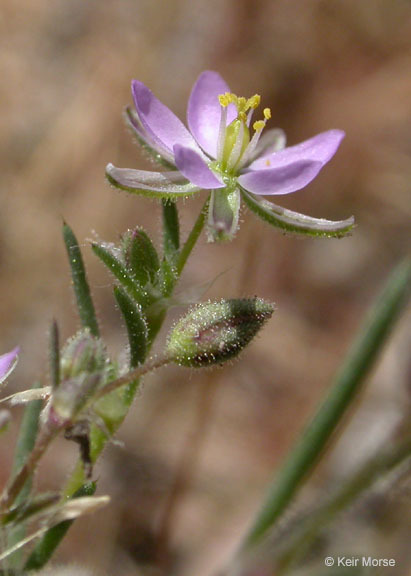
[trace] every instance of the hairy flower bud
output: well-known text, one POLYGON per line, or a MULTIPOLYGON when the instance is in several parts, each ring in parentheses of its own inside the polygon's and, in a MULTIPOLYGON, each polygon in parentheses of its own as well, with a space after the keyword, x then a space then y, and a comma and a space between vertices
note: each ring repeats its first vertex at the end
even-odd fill
POLYGON ((107 374, 113 369, 108 361, 105 350, 101 340, 91 335, 90 330, 84 329, 69 340, 62 352, 61 359, 61 383, 52 393, 52 406, 57 417, 65 421, 73 420, 96 390, 105 382, 107 374))
POLYGON ((177 322, 168 339, 166 354, 175 362, 181 365, 191 367, 201 367, 216 364, 220 364, 234 357, 241 352, 254 337, 271 316, 274 310, 274 305, 259 298, 241 299, 222 300, 218 302, 210 302, 196 306, 177 322))
POLYGON ((106 352, 101 340, 91 335, 89 328, 80 331, 67 342, 61 354, 61 380, 75 377, 85 372, 89 373, 104 369, 106 362, 106 352))

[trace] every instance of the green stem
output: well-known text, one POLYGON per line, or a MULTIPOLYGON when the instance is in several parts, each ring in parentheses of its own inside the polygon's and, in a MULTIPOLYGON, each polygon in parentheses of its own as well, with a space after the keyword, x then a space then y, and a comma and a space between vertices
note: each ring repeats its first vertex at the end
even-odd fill
POLYGON ((259 542, 288 506, 309 472, 311 472, 342 418, 361 389, 363 381, 370 370, 397 319, 407 303, 411 276, 411 261, 407 259, 392 274, 385 287, 361 333, 354 343, 324 402, 319 408, 312 422, 306 427, 271 486, 262 507, 243 544, 243 549, 247 549, 259 542))
MULTIPOLYGON (((176 266, 177 275, 175 284, 181 275, 185 265, 204 227, 206 210, 208 203, 207 199, 184 245, 181 250, 176 266)), ((69 496, 79 489, 84 481, 84 476, 81 464, 77 466, 68 482, 65 491, 65 495, 69 496)), ((104 447, 107 439, 104 433, 95 427, 92 431, 92 455, 93 462, 97 459, 104 447)), ((111 432, 114 433, 118 428, 124 419, 133 400, 134 394, 132 394, 127 396, 127 402, 124 406, 123 414, 113 423, 111 432)), ((158 333, 165 318, 165 314, 159 318, 155 328, 155 336, 158 333)), ((134 393, 137 389, 136 375, 133 380, 129 378, 130 372, 126 377, 128 382, 132 381, 136 383, 134 393)), ((153 342, 151 340, 147 346, 147 354, 149 353, 153 342)), ((140 372, 143 366, 137 368, 138 376, 143 376, 140 372)), ((117 381, 112 384, 116 389, 119 386, 117 381)), ((107 396, 107 391, 105 391, 103 396, 107 396)), ((165 360, 161 360, 162 366, 165 360)))
POLYGON ((209 199, 207 199, 183 247, 182 248, 177 261, 176 268, 178 277, 180 276, 188 258, 192 251, 203 229, 205 221, 209 199))
POLYGON ((104 387, 99 389, 97 393, 93 396, 92 401, 93 403, 101 398, 127 384, 129 384, 139 379, 144 375, 170 363, 171 359, 166 356, 162 356, 159 358, 154 360, 150 360, 143 364, 138 366, 124 375, 117 379, 108 383, 104 387))

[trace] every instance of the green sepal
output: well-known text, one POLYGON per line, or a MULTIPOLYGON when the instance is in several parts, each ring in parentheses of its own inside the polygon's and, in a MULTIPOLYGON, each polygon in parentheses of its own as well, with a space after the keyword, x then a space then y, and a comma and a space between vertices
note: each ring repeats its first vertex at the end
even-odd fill
MULTIPOLYGON (((49 560, 71 526, 74 520, 66 520, 48 530, 37 544, 25 564, 24 570, 29 571, 41 569, 49 560)), ((96 489, 96 482, 91 482, 81 486, 81 488, 74 493, 72 497, 76 498, 84 496, 92 496, 96 489)))
POLYGON ((127 270, 135 279, 140 286, 144 287, 148 284, 154 284, 156 280, 157 275, 160 265, 158 254, 151 240, 146 232, 142 228, 138 227, 136 229, 128 231, 122 238, 122 252, 127 270))
POLYGON ((109 248, 105 245, 94 242, 92 245, 92 250, 106 266, 123 287, 124 287, 133 300, 142 306, 146 306, 149 300, 147 292, 141 289, 141 288, 130 274, 122 260, 114 254, 114 250, 109 248))
POLYGON ((225 189, 212 190, 209 206, 208 221, 208 227, 207 229, 209 241, 215 241, 220 242, 229 241, 233 239, 237 231, 239 222, 240 202, 240 193, 236 185, 227 185, 225 189))
POLYGON ((143 188, 136 188, 122 184, 113 178, 106 169, 105 175, 109 183, 116 188, 125 191, 129 193, 157 199, 179 199, 188 197, 197 193, 201 190, 190 182, 179 184, 179 192, 166 190, 162 191, 143 188))
POLYGON ((147 338, 148 334, 147 323, 141 309, 128 295, 121 287, 114 286, 114 295, 121 312, 125 321, 126 325, 130 350, 130 368, 134 368, 145 361, 147 353, 147 338))
POLYGON ((281 229, 286 233, 322 238, 343 237, 350 233, 355 224, 354 216, 342 221, 333 221, 315 218, 295 212, 277 205, 264 199, 257 198, 243 189, 241 189, 241 195, 247 207, 263 220, 273 226, 281 229))
POLYGON ((144 140, 136 129, 135 124, 139 122, 134 111, 130 108, 126 107, 124 114, 124 118, 127 125, 130 129, 140 145, 149 155, 154 161, 160 165, 165 167, 170 170, 176 169, 172 163, 167 161, 158 151, 153 148, 144 140))
POLYGON ((63 236, 69 259, 74 290, 81 323, 85 328, 89 328, 92 334, 97 337, 99 336, 99 329, 95 311, 86 275, 84 264, 78 242, 71 228, 65 222, 63 225, 63 236))
POLYGON ((169 200, 163 200, 162 203, 163 227, 163 245, 164 257, 172 262, 176 260, 180 246, 180 236, 178 212, 176 203, 169 200))

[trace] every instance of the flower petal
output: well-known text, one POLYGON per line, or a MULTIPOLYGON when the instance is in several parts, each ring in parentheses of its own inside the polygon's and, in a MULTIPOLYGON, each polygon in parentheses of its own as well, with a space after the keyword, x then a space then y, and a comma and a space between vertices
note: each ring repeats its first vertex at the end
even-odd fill
POLYGON ((18 346, 10 352, 0 356, 0 384, 7 378, 14 368, 17 362, 19 351, 20 351, 18 346))
POLYGON ((241 186, 253 194, 260 195, 282 195, 294 192, 304 187, 315 178, 322 167, 322 162, 308 160, 294 162, 286 166, 282 166, 269 169, 251 171, 241 175, 238 180, 241 186))
POLYGON ((275 152, 277 152, 285 148, 286 144, 286 137, 285 133, 282 129, 278 128, 272 128, 274 129, 265 130, 260 138, 255 150, 255 158, 270 155, 275 152))
POLYGON ((177 118, 171 110, 158 100, 148 88, 141 81, 132 80, 132 92, 138 117, 144 129, 151 139, 157 146, 165 148, 171 152, 175 143, 195 148, 198 148, 196 142, 182 122, 177 118))
POLYGON ((136 112, 128 107, 126 107, 124 114, 125 122, 137 139, 140 145, 153 157, 155 161, 170 169, 174 169, 174 156, 169 150, 162 146, 159 146, 158 142, 154 142, 148 133, 144 129, 140 121, 136 112))
POLYGON ((225 186, 211 170, 203 159, 195 150, 178 145, 174 145, 174 149, 175 163, 181 173, 195 185, 205 189, 212 189, 221 188, 225 186))
POLYGON ((154 172, 115 167, 109 163, 106 168, 106 175, 109 182, 118 188, 133 193, 138 193, 149 196, 164 198, 168 198, 176 196, 182 196, 191 195, 201 189, 189 182, 177 171, 163 172, 154 172))
POLYGON ((329 161, 333 157, 345 135, 344 131, 338 130, 330 130, 319 134, 297 145, 275 152, 270 155, 264 155, 253 162, 248 166, 247 170, 257 170, 274 168, 288 165, 295 162, 302 161, 313 161, 321 163, 321 167, 329 161))
MULTIPOLYGON (((205 152, 213 158, 217 157, 217 144, 219 133, 221 113, 221 106, 219 102, 218 96, 230 91, 229 87, 223 79, 217 72, 211 71, 204 71, 198 78, 193 88, 188 102, 187 119, 189 128, 198 143, 205 152)), ((236 116, 236 110, 234 105, 229 105, 227 111, 227 123, 229 124, 236 116)))

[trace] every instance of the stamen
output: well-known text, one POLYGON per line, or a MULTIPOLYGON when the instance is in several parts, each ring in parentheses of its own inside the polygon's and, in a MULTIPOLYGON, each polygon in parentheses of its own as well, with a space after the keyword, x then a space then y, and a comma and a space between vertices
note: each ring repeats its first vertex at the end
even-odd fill
POLYGON ((241 155, 243 149, 244 139, 244 123, 240 122, 237 136, 233 147, 228 160, 227 165, 227 169, 230 173, 233 170, 239 159, 241 155))
POLYGON ((270 108, 266 108, 263 110, 263 114, 266 121, 267 120, 271 118, 271 110, 270 108))
MULTIPOLYGON (((222 105, 221 111, 220 122, 218 138, 217 143, 217 154, 216 159, 221 163, 223 154, 226 136, 227 110, 228 102, 227 105, 220 104, 222 105)), ((219 96, 219 99, 223 97, 219 96)), ((220 102, 221 103, 221 99, 220 102)))
POLYGON ((255 122, 254 121, 253 128, 255 131, 256 132, 261 132, 265 126, 266 122, 263 120, 259 120, 255 122))
POLYGON ((247 101, 246 108, 247 110, 251 108, 252 109, 256 109, 260 104, 261 99, 260 95, 256 94, 254 96, 250 97, 247 101))

